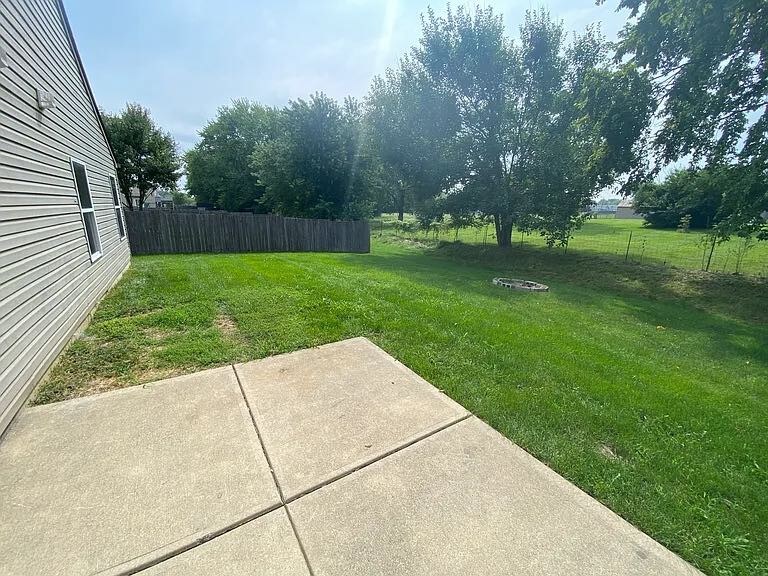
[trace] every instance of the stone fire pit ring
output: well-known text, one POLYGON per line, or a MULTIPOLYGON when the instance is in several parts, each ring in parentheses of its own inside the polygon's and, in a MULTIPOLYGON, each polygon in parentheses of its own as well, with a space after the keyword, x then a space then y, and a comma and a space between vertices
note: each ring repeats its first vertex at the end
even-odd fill
POLYGON ((493 284, 509 289, 534 292, 544 292, 549 291, 549 286, 536 282, 526 280, 498 277, 493 279, 493 284))

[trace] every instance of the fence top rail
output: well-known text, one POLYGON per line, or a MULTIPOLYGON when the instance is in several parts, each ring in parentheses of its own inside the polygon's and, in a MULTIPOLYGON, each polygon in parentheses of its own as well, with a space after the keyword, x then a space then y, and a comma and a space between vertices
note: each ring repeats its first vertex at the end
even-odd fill
POLYGON ((161 215, 168 217, 193 216, 203 216, 216 215, 245 217, 268 218, 287 220, 307 221, 318 222, 353 223, 369 222, 367 219, 334 219, 306 218, 280 215, 268 213, 242 212, 234 212, 219 210, 188 210, 190 209, 177 210, 154 208, 155 209, 133 210, 126 210, 125 214, 134 217, 148 217, 161 215))

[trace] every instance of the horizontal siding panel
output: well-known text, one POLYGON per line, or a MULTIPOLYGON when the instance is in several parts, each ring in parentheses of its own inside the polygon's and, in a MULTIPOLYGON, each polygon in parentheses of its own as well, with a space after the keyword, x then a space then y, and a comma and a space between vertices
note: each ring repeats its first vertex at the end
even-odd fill
POLYGON ((0 136, 0 151, 32 160, 42 164, 47 164, 58 167, 62 169, 68 169, 69 165, 60 154, 57 154, 55 150, 51 150, 52 154, 42 145, 38 144, 36 148, 33 140, 11 130, 4 130, 3 136, 0 136))
MULTIPOLYGON (((9 19, 5 26, 8 36, 7 49, 13 51, 12 55, 19 65, 11 68, 28 86, 27 93, 36 101, 36 88, 42 88, 58 95, 56 109, 68 118, 68 125, 77 128, 84 124, 84 130, 77 130, 84 141, 89 141, 96 146, 104 146, 100 136, 100 130, 86 91, 81 82, 74 57, 71 53, 58 50, 50 44, 51 31, 39 30, 34 37, 20 22, 17 12, 19 8, 10 7, 8 14, 9 19), (42 56, 48 66, 35 66, 42 56), (26 37, 33 41, 31 47, 29 40, 22 42, 26 37)), ((28 10, 34 7, 34 3, 27 3, 23 8, 28 10)))
POLYGON ((91 310, 128 265, 128 255, 122 259, 115 259, 96 274, 90 276, 85 284, 75 288, 61 300, 44 321, 44 325, 28 332, 27 336, 37 334, 32 338, 25 338, 24 342, 13 351, 15 358, 0 375, 0 382, 9 383, 0 393, 0 430, 5 427, 31 390, 30 382, 36 382, 44 373, 66 344, 74 329, 84 321, 91 310), (79 299, 76 294, 82 294, 79 299))
POLYGON ((7 235, 13 235, 21 232, 43 228, 69 222, 77 222, 82 224, 82 220, 78 211, 73 213, 58 216, 42 217, 20 220, 0 221, 0 242, 4 250, 13 247, 11 244, 12 240, 3 237, 7 235))
POLYGON ((6 88, 13 98, 8 101, 21 112, 26 114, 32 120, 49 122, 56 117, 58 131, 65 140, 78 141, 101 152, 106 148, 105 144, 95 137, 87 132, 88 129, 95 130, 95 125, 78 122, 78 117, 70 111, 68 103, 81 96, 57 89, 57 84, 50 88, 48 83, 35 82, 25 73, 23 68, 10 68, 8 69, 6 88), (55 107, 41 112, 37 107, 37 88, 52 92, 55 97, 55 107))
MULTIPOLYGON (((54 237, 58 234, 63 234, 71 230, 79 230, 85 243, 85 234, 83 230, 83 221, 79 218, 68 218, 64 219, 56 218, 57 221, 50 221, 36 229, 30 226, 22 226, 20 231, 4 236, 0 233, 0 268, 15 263, 17 255, 16 250, 28 247, 34 249, 34 245, 54 237)), ((31 253, 25 253, 27 257, 31 253)))
POLYGON ((67 187, 73 187, 74 185, 71 173, 69 177, 30 171, 12 166, 5 165, 3 168, 3 174, 5 179, 44 184, 52 186, 67 187))
POLYGON ((0 207, 21 206, 56 205, 73 205, 77 207, 77 201, 74 195, 60 194, 50 195, 0 192, 0 207))
POLYGON ((58 299, 58 294, 57 290, 77 276, 74 271, 85 264, 92 265, 87 250, 77 252, 73 252, 71 257, 62 265, 54 269, 48 270, 34 282, 29 283, 0 302, 0 319, 2 323, 0 330, 0 360, 10 343, 8 339, 12 340, 11 336, 29 328, 27 314, 43 314, 48 306, 55 304, 58 299))
POLYGON ((76 198, 74 186, 74 182, 70 182, 67 186, 57 186, 20 180, 12 180, 5 178, 0 178, 0 188, 3 192, 30 195, 40 194, 43 195, 66 195, 70 196, 74 199, 76 198))
POLYGON ((35 253, 33 257, 18 261, 15 265, 4 268, 3 282, 0 286, 0 302, 9 298, 14 293, 21 290, 27 285, 35 283, 49 271, 55 269, 64 264, 70 259, 76 256, 72 252, 82 252, 83 243, 81 235, 74 233, 69 233, 68 235, 57 238, 55 243, 45 251, 35 253))
POLYGON ((15 132, 20 132, 32 138, 41 138, 42 142, 57 149, 62 158, 68 161, 71 156, 83 161, 104 174, 115 172, 106 148, 103 154, 87 143, 83 143, 76 139, 68 138, 57 122, 58 119, 51 114, 34 117, 24 112, 30 106, 25 106, 21 109, 15 105, 19 103, 19 98, 4 85, 0 85, 0 114, 7 116, 3 121, 8 122, 15 132))
MULTIPOLYGON (((27 59, 39 60, 37 53, 43 50, 47 52, 47 67, 42 67, 37 71, 45 74, 40 79, 54 79, 67 88, 70 94, 78 96, 69 102, 74 108, 75 117, 80 117, 87 121, 93 119, 93 107, 85 87, 82 81, 79 68, 66 38, 66 34, 58 14, 55 8, 43 14, 39 9, 41 8, 40 0, 34 3, 6 0, 17 6, 11 9, 11 18, 23 12, 28 15, 32 15, 32 27, 38 32, 31 47, 29 41, 25 42, 27 59)), ((99 133, 98 126, 93 125, 95 136, 99 133)), ((15 23, 19 25, 19 18, 15 17, 15 23)))
POLYGON ((1 93, 4 110, 32 130, 47 130, 47 134, 58 144, 59 149, 67 152, 66 156, 84 155, 83 159, 96 165, 100 165, 103 170, 109 169, 110 164, 104 162, 109 154, 105 144, 97 145, 92 139, 83 139, 70 119, 64 115, 58 107, 41 112, 37 109, 35 93, 27 94, 16 84, 12 71, 9 75, 9 81, 3 85, 1 93))
POLYGON ((8 270, 19 262, 32 259, 38 252, 44 252, 63 241, 67 241, 72 237, 78 238, 82 245, 86 245, 81 222, 73 222, 66 224, 24 232, 13 236, 6 237, 0 245, 5 246, 8 240, 14 240, 15 247, 0 251, 0 267, 5 275, 8 270))
POLYGON ((15 220, 54 216, 75 213, 79 215, 79 209, 74 205, 63 206, 59 205, 53 205, 51 206, 11 206, 13 207, 0 206, 0 223, 15 220))
POLYGON ((69 163, 63 161, 63 159, 56 160, 48 159, 41 161, 33 158, 28 154, 24 156, 4 150, 0 152, 0 164, 10 168, 54 176, 71 182, 72 178, 72 172, 69 163))

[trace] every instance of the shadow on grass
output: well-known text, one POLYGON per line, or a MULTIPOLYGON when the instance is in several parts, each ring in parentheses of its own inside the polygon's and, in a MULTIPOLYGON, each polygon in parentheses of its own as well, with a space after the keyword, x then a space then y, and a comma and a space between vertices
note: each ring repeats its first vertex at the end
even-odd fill
POLYGON ((708 354, 714 359, 735 357, 768 364, 768 280, 708 273, 620 261, 616 259, 578 254, 565 255, 545 248, 515 247, 506 250, 491 246, 480 246, 457 243, 443 243, 425 250, 379 255, 374 252, 363 257, 367 266, 399 273, 428 285, 493 296, 489 281, 494 275, 514 276, 550 284, 560 299, 581 306, 602 307, 606 296, 620 298, 625 309, 643 323, 681 331, 705 333, 712 344, 708 354), (466 267, 466 272, 457 274, 456 262, 466 267), (441 261, 447 264, 442 271, 434 264, 441 261), (478 284, 477 280, 488 281, 488 287, 478 284))

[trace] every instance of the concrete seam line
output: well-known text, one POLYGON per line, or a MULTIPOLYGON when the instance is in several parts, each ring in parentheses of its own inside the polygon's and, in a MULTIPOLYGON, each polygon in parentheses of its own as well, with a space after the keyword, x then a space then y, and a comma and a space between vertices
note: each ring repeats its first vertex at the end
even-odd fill
POLYGON ((277 489, 281 504, 285 511, 300 550, 308 570, 310 576, 314 576, 314 572, 311 565, 302 541, 299 535, 290 512, 285 504, 285 500, 282 489, 279 483, 260 430, 253 411, 244 390, 240 377, 234 364, 231 365, 236 378, 237 382, 243 398, 249 413, 264 455, 270 470, 274 482, 277 489))
POLYGON ((337 475, 332 477, 317 485, 296 494, 283 502, 289 504, 303 497, 370 466, 411 446, 445 430, 473 416, 473 413, 467 413, 462 416, 448 422, 443 425, 418 436, 403 444, 392 448, 384 452, 378 456, 356 467, 344 471, 337 475))
MULTIPOLYGON (((194 539, 193 541, 161 554, 156 558, 150 559, 124 570, 120 570, 119 565, 114 566, 98 572, 97 574, 120 576, 130 576, 154 566, 188 551, 227 533, 263 516, 284 507, 284 504, 279 503, 227 525, 222 528, 215 530, 194 539)), ((122 564, 130 563, 133 559, 122 563, 122 564)))
POLYGON ((285 503, 284 495, 274 470, 273 465, 267 450, 260 430, 255 417, 254 413, 246 395, 239 375, 234 365, 231 365, 237 381, 241 394, 243 398, 255 430, 263 453, 267 462, 272 477, 279 495, 281 502, 285 503))

